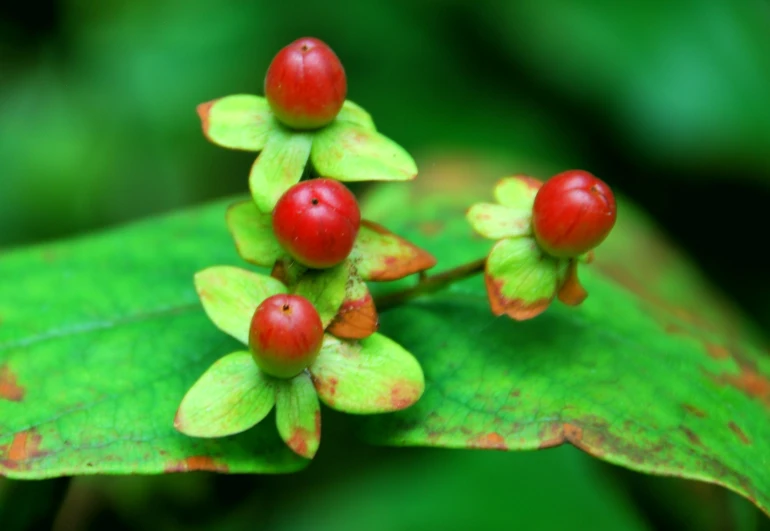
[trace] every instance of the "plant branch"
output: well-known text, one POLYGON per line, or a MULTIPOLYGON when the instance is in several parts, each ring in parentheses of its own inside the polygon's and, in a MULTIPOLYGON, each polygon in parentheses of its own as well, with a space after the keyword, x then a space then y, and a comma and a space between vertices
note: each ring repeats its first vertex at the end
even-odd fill
POLYGON ((486 264, 486 257, 453 268, 435 275, 426 275, 421 272, 419 281, 415 286, 381 296, 375 298, 375 305, 378 311, 384 311, 403 304, 417 297, 437 292, 443 289, 453 283, 483 272, 486 264))

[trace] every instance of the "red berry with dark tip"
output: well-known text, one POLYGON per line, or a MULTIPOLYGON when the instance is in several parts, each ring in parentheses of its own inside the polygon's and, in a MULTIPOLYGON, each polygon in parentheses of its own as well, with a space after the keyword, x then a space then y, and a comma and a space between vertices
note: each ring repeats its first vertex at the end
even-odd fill
POLYGON ((580 170, 569 170, 552 177, 538 191, 534 201, 533 214, 533 229, 537 242, 550 255, 561 258, 576 257, 594 248, 605 239, 615 224, 617 212, 614 196, 608 185, 588 172, 580 170))
POLYGON ((323 42, 314 38, 306 37, 297 40, 280 50, 269 66, 265 80, 265 94, 272 111, 281 122, 295 129, 314 129, 330 123, 336 116, 344 103, 347 89, 346 77, 342 64, 332 50, 323 42))
POLYGON ((257 308, 252 319, 249 334, 249 345, 255 362, 265 373, 281 378, 292 378, 312 364, 321 349, 324 331, 320 316, 312 304, 305 298, 297 295, 279 294, 265 299, 257 308))
POLYGON ((337 181, 329 179, 315 179, 299 183, 288 190, 279 200, 274 208, 272 222, 275 235, 279 243, 297 261, 309 267, 319 269, 331 267, 340 263, 351 253, 359 229, 361 217, 359 207, 355 197, 344 185, 337 181))

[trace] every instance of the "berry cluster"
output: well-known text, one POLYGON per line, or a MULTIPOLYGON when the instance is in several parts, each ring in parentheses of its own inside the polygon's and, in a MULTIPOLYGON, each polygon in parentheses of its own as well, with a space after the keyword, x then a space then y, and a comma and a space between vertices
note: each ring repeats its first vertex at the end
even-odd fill
POLYGON ((367 281, 394 281, 421 272, 417 285, 379 300, 400 303, 484 269, 492 312, 519 320, 535 317, 556 297, 568 304, 579 305, 587 294, 576 278, 577 263, 607 236, 616 219, 615 201, 608 186, 587 172, 571 171, 556 176, 546 183, 522 175, 501 180, 494 191, 498 204, 480 203, 471 207, 467 216, 477 233, 497 241, 486 259, 430 277, 422 273, 437 263, 431 254, 362 216, 357 199, 342 182, 411 180, 418 171, 409 153, 379 133, 367 112, 346 99, 347 85, 343 66, 330 48, 317 39, 301 38, 281 50, 274 58, 265 77, 265 96, 231 95, 198 106, 205 136, 218 146, 260 152, 249 174, 250 199, 233 204, 225 217, 240 257, 265 273, 229 266, 214 266, 197 273, 194 281, 204 310, 215 325, 248 347, 220 358, 197 381, 182 400, 174 424, 179 431, 194 437, 220 437, 242 432, 258 424, 275 407, 277 432, 294 453, 312 459, 320 443, 320 400, 333 409, 358 414, 390 412, 411 406, 421 397, 425 384, 421 366, 409 352, 377 331, 379 318, 367 281))
POLYGON ((468 220, 480 235, 497 241, 485 262, 485 280, 492 310, 497 315, 505 314, 516 320, 530 319, 545 311, 555 297, 572 307, 581 304, 588 295, 577 278, 577 262, 592 260, 592 250, 606 238, 616 221, 616 204, 612 191, 605 183, 586 171, 570 170, 554 176, 545 183, 527 176, 515 176, 502 179, 494 190, 498 204, 479 203, 472 206, 467 213, 468 220))
POLYGON ((214 266, 196 274, 196 287, 207 314, 219 328, 247 345, 252 363, 244 364, 244 351, 235 352, 217 361, 193 386, 182 401, 175 422, 177 429, 191 436, 216 437, 239 433, 259 423, 274 406, 279 434, 295 453, 311 459, 320 441, 320 400, 332 408, 355 413, 380 413, 406 408, 420 398, 425 384, 420 365, 406 350, 377 332, 379 317, 365 281, 395 280, 433 267, 434 257, 372 221, 362 220, 358 200, 341 181, 406 180, 417 175, 413 160, 398 146, 377 132, 369 115, 346 99, 346 77, 340 61, 328 46, 316 39, 303 38, 282 49, 273 60, 265 78, 265 98, 244 95, 227 97, 198 106, 205 135, 215 143, 230 148, 260 151, 249 178, 253 199, 232 205, 225 216, 240 256, 247 262, 270 270, 269 276, 230 266, 214 266))

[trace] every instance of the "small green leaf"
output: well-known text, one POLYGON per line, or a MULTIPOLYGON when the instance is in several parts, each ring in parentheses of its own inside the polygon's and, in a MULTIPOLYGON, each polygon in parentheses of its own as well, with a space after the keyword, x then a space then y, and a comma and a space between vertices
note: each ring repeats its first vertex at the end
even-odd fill
POLYGON ((197 111, 201 120, 204 135, 213 143, 226 148, 250 151, 261 151, 265 146, 271 131, 276 125, 274 118, 265 98, 252 95, 232 95, 198 105, 197 111))
POLYGON ((372 129, 342 121, 336 121, 316 133, 310 157, 313 166, 319 175, 343 181, 402 181, 414 179, 417 173, 416 164, 409 154, 396 143, 372 129))
POLYGON ((248 335, 251 319, 258 305, 268 297, 281 293, 286 293, 287 289, 282 283, 274 278, 231 266, 213 266, 195 274, 195 285, 202 304, 208 316, 219 329, 245 344, 248 344, 248 335))
POLYGON ((494 190, 494 195, 497 202, 504 206, 515 209, 527 211, 531 213, 535 197, 540 186, 542 186, 542 182, 531 177, 525 176, 512 176, 499 180, 494 190))
POLYGON ((556 294, 559 278, 557 265, 559 261, 542 253, 533 238, 518 238, 501 240, 492 249, 487 260, 485 280, 492 310, 495 315, 506 314, 514 319, 521 320, 529 319, 543 312, 548 306, 556 294))
POLYGON ((293 288, 292 293, 305 297, 312 303, 320 315, 324 328, 328 326, 336 315, 345 297, 347 283, 351 273, 350 264, 347 260, 334 267, 320 270, 309 269, 300 276, 297 284, 293 288))
POLYGON ((274 380, 264 375, 258 368, 249 351, 238 351, 225 356, 214 363, 189 390, 182 401, 174 421, 175 428, 182 433, 194 437, 215 438, 240 433, 254 426, 267 416, 275 402, 274 380))
POLYGON ((385 281, 396 280, 415 273, 429 269, 436 264, 436 259, 429 253, 406 240, 394 234, 381 225, 367 220, 362 220, 359 232, 349 259, 354 263, 359 274, 364 280, 379 281, 385 281))
POLYGON ((303 457, 310 459, 314 457, 320 444, 321 430, 321 414, 318 396, 308 372, 303 372, 291 379, 276 379, 276 423, 280 436, 293 451, 303 457))
POLYGON ((263 151, 259 155, 252 167, 249 178, 249 185, 253 199, 261 212, 271 213, 276 203, 283 193, 300 180, 305 169, 313 142, 313 133, 291 131, 283 127, 275 127, 271 132, 263 151))
POLYGON ((378 330, 379 317, 372 297, 366 284, 358 274, 354 273, 350 275, 346 288, 345 298, 336 316, 326 331, 338 338, 347 339, 362 339, 368 337, 378 330))
POLYGON ((325 404, 337 410, 355 414, 370 414, 390 412, 404 409, 415 403, 424 392, 424 377, 420 365, 412 355, 395 342, 380 334, 374 334, 360 341, 344 341, 327 334, 319 356, 310 369, 318 395, 325 404))
POLYGON ((336 118, 337 121, 348 122, 358 125, 368 130, 374 131, 376 130, 375 125, 370 114, 368 112, 358 105, 349 100, 346 100, 336 118))
POLYGON ((469 222, 475 231, 486 238, 497 240, 503 238, 516 237, 531 234, 532 230, 531 226, 532 210, 515 209, 496 204, 486 203, 476 203, 469 210, 466 215, 469 222))
POLYGON ((285 253, 275 237, 272 226, 272 217, 270 213, 261 213, 252 200, 248 200, 233 204, 228 208, 226 216, 227 224, 235 242, 239 255, 247 262, 264 267, 272 267, 285 253))

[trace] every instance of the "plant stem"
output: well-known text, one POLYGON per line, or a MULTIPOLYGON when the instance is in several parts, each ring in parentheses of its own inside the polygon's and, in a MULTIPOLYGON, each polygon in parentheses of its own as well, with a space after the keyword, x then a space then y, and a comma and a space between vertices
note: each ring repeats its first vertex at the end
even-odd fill
POLYGON ((486 257, 485 257, 454 268, 432 276, 421 273, 419 281, 415 286, 381 296, 375 299, 375 305, 378 311, 383 311, 403 304, 417 297, 439 291, 453 283, 483 272, 486 264, 486 257))

